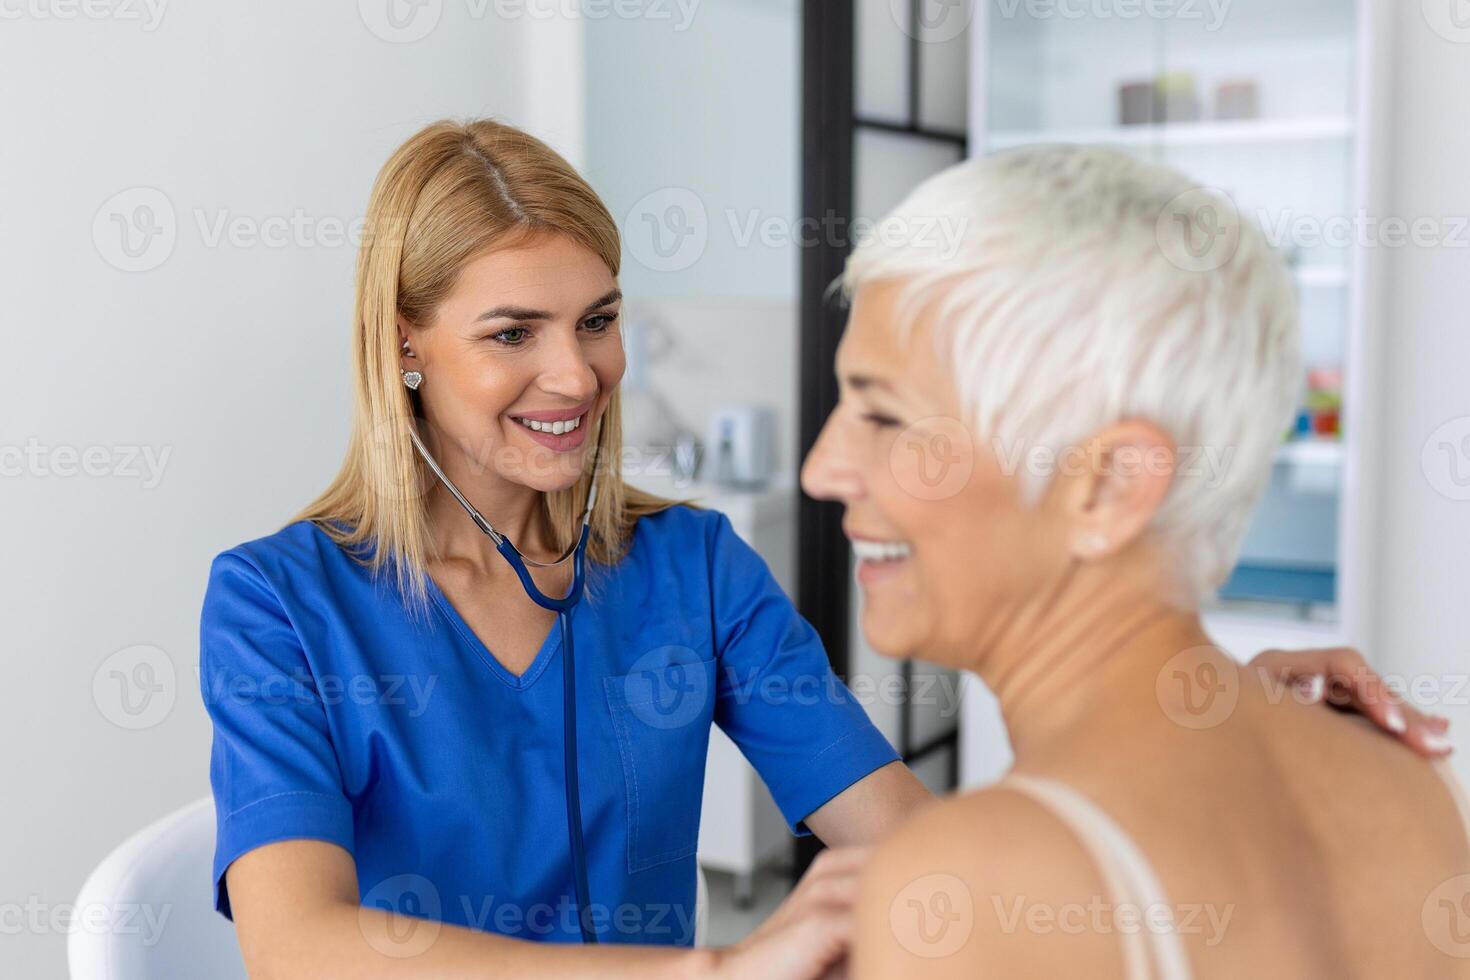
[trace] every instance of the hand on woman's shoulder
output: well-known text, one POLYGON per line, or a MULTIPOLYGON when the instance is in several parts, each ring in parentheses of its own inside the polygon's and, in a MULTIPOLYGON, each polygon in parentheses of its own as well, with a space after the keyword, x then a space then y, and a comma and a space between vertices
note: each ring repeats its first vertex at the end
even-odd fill
POLYGON ((1057 818, 1026 796, 1000 786, 944 799, 926 808, 882 840, 863 875, 851 975, 857 980, 972 978, 978 976, 1072 976, 1080 969, 1098 980, 1122 975, 1118 939, 1091 927, 1104 888, 1087 853, 1057 818))

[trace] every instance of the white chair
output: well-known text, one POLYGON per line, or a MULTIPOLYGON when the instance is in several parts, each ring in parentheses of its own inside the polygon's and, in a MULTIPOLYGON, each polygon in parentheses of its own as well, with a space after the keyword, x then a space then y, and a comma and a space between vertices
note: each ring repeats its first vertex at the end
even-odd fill
MULTIPOLYGON (((247 980, 232 924, 215 912, 211 871, 215 840, 215 814, 212 798, 205 797, 164 817, 140 831, 108 855, 86 880, 76 901, 76 925, 69 935, 68 955, 71 980, 163 980, 167 978, 206 977, 210 980, 247 980)), ((703 945, 708 932, 708 887, 703 868, 697 870, 695 945, 703 945)))
POLYGON ((171 813, 140 831, 108 855, 87 879, 77 899, 76 926, 69 935, 68 956, 72 980, 154 980, 158 978, 208 977, 212 980, 245 980, 246 974, 231 923, 214 911, 211 870, 215 838, 215 816, 212 798, 206 797, 171 813), (153 935, 148 923, 163 923, 158 935, 153 935))

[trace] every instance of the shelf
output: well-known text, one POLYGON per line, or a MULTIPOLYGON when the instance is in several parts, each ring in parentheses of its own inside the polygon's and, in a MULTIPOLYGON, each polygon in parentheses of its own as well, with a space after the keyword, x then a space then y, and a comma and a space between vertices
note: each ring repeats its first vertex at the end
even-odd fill
POLYGON ((1304 287, 1338 287, 1346 285, 1348 281, 1347 271, 1342 267, 1326 265, 1296 267, 1292 270, 1297 282, 1304 287))
POLYGON ((1344 645, 1346 638, 1342 624, 1336 621, 1301 617, 1298 607, 1285 606, 1273 611, 1248 603, 1226 601, 1202 611, 1206 631, 1225 650, 1245 663, 1267 648, 1291 649, 1333 647, 1344 645))
POLYGON ((1336 467, 1341 466, 1344 458, 1344 446, 1340 441, 1323 439, 1304 439, 1286 443, 1279 447, 1276 453, 1276 462, 1296 466, 1309 466, 1336 467))
POLYGON ((997 149, 1036 143, 1104 144, 1126 146, 1180 146, 1295 142, 1345 139, 1353 134, 1353 124, 1349 117, 1333 116, 1285 120, 1210 121, 1170 124, 1107 127, 1092 129, 1071 129, 993 132, 990 137, 990 147, 997 149))
POLYGON ((1275 603, 1289 608, 1333 604, 1336 594, 1336 569, 1331 566, 1296 564, 1253 560, 1244 556, 1219 592, 1219 600, 1227 602, 1275 603))

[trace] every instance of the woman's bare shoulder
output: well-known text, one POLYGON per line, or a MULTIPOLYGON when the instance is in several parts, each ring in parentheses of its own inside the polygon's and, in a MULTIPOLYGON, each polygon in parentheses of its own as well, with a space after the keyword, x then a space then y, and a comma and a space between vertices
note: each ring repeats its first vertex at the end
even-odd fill
POLYGON ((861 884, 853 965, 857 980, 903 976, 919 970, 927 979, 984 975, 1074 975, 1079 969, 1103 980, 1122 970, 1117 939, 1079 925, 1104 889, 1089 855, 1065 826, 1038 803, 1002 785, 947 798, 925 808, 883 840, 865 870, 861 884))

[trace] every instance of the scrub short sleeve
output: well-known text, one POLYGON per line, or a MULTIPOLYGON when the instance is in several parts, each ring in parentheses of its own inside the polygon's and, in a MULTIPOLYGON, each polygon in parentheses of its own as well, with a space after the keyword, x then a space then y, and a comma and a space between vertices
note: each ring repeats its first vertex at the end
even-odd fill
POLYGON ((250 559, 228 551, 212 562, 201 618, 200 671, 202 694, 213 725, 210 776, 216 810, 217 832, 213 869, 217 911, 232 919, 224 872, 235 859, 260 845, 290 839, 320 839, 353 851, 353 812, 345 794, 323 704, 297 634, 269 582, 250 559))
POLYGON ((798 613, 759 554, 736 534, 727 517, 721 513, 713 526, 710 570, 719 666, 715 720, 760 773, 792 831, 800 837, 811 833, 803 819, 849 786, 899 756, 833 670, 815 629, 798 613))

